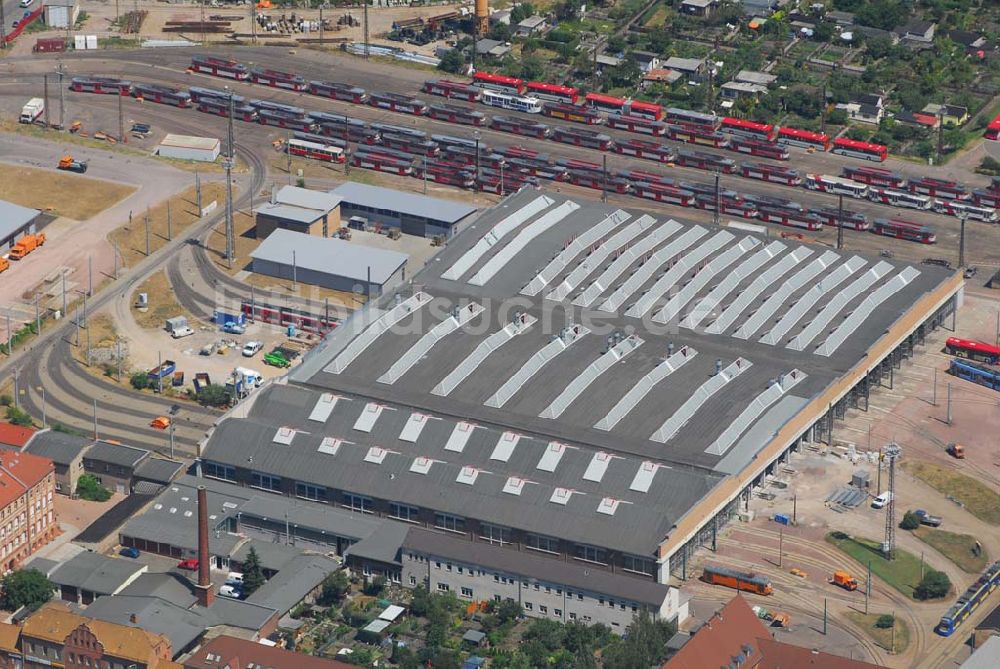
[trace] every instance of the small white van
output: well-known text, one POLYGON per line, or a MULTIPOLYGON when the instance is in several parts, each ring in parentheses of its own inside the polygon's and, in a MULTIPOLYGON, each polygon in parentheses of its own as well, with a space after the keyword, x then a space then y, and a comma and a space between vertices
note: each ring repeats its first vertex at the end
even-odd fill
POLYGON ((236 572, 229 572, 225 581, 225 584, 230 585, 242 586, 244 582, 244 574, 236 572))
POLYGON ((22 8, 26 8, 32 5, 34 1, 35 0, 20 0, 19 6, 22 8))
POLYGON ((871 508, 880 509, 886 506, 892 497, 892 493, 888 491, 885 491, 874 498, 871 504, 871 508))

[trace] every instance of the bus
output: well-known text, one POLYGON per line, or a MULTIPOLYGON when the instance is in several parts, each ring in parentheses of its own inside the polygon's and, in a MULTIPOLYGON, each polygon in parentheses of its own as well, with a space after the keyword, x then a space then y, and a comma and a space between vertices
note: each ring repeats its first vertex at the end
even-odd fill
POLYGON ((250 77, 250 70, 244 65, 234 60, 200 55, 192 56, 192 62, 189 70, 196 72, 224 78, 233 79, 239 81, 247 81, 250 77))
POLYGON ((911 193, 928 196, 934 198, 953 200, 962 200, 969 199, 971 195, 966 187, 962 184, 951 181, 947 181, 929 177, 909 179, 908 189, 911 193))
POLYGON ((625 108, 628 103, 628 99, 605 95, 597 93, 587 93, 584 99, 584 105, 593 109, 608 113, 622 114, 625 108))
POLYGON ((646 134, 652 136, 665 136, 668 127, 663 123, 647 117, 639 116, 622 115, 615 113, 609 113, 607 119, 608 127, 639 134, 646 134))
POLYGON ((436 157, 440 152, 440 148, 438 144, 432 140, 404 135, 389 134, 383 133, 381 140, 381 145, 394 150, 419 156, 436 157))
POLYGON ((676 160, 676 164, 680 166, 719 172, 727 174, 731 174, 735 171, 736 167, 735 161, 723 157, 701 152, 691 151, 678 151, 676 160))
POLYGON ((773 124, 760 123, 748 120, 731 117, 723 117, 720 126, 720 131, 730 134, 752 138, 767 142, 771 142, 775 140, 776 134, 776 128, 773 124))
POLYGON ((952 359, 949 368, 949 373, 959 378, 961 378, 994 390, 1000 391, 1000 369, 985 366, 975 363, 952 359))
POLYGON ((728 147, 730 141, 728 136, 720 132, 713 130, 706 126, 669 125, 666 129, 666 135, 670 140, 716 148, 724 148, 728 147))
POLYGON ((303 91, 307 89, 307 84, 304 78, 296 74, 266 69, 251 69, 250 74, 252 82, 259 84, 296 91, 303 91))
POLYGON ((842 171, 842 175, 847 178, 872 186, 883 187, 897 189, 905 189, 907 185, 907 179, 903 176, 897 173, 887 169, 868 166, 845 166, 842 171))
POLYGON ((582 106, 573 105, 561 103, 546 103, 542 105, 542 115, 588 125, 597 125, 604 123, 604 118, 596 110, 582 106))
POLYGON ((542 139, 546 139, 552 130, 547 125, 513 117, 499 116, 493 116, 491 120, 490 127, 495 130, 542 139))
POLYGON ((212 99, 221 100, 227 103, 231 95, 234 104, 242 104, 246 101, 243 96, 233 95, 228 91, 223 90, 199 87, 188 87, 188 92, 192 102, 197 103, 205 99, 212 99))
POLYGON ((740 136, 731 136, 727 149, 737 152, 747 154, 753 156, 773 159, 778 160, 789 160, 789 151, 781 145, 740 136))
POLYGON ((995 141, 1000 140, 1000 113, 988 124, 984 134, 985 139, 995 141))
POLYGON ((664 110, 663 119, 667 122, 673 124, 681 124, 689 126, 702 126, 713 130, 717 128, 719 123, 718 117, 713 114, 708 114, 677 108, 668 108, 664 110))
POLYGON ((632 191, 635 196, 642 198, 664 203, 673 204, 679 206, 689 207, 693 205, 694 201, 694 194, 688 191, 683 190, 674 185, 658 183, 636 182, 632 182, 632 191))
POLYGON ((930 209, 933 203, 932 199, 925 196, 916 195, 904 190, 885 188, 870 187, 868 193, 868 199, 872 201, 893 206, 923 210, 930 209))
POLYGON ((430 94, 442 96, 451 99, 457 99, 472 102, 478 102, 482 93, 480 89, 472 85, 446 80, 429 80, 424 83, 423 91, 430 94))
POLYGON ((288 153, 292 155, 328 162, 337 163, 341 163, 345 162, 345 153, 343 148, 331 145, 317 143, 300 139, 291 139, 286 143, 288 153))
POLYGON ((73 77, 69 87, 73 92, 85 92, 101 94, 113 94, 123 96, 129 95, 132 89, 132 82, 127 80, 121 80, 112 78, 100 77, 73 77))
POLYGON ((524 81, 518 78, 492 74, 485 72, 476 72, 473 77, 473 85, 483 89, 518 95, 522 94, 525 89, 524 81))
POLYGON ((821 220, 816 216, 807 211, 799 211, 789 208, 781 208, 765 206, 758 206, 757 211, 757 218, 763 221, 791 227, 799 228, 811 231, 817 231, 822 230, 823 224, 821 220))
POLYGON ((824 224, 836 227, 841 225, 842 220, 842 227, 862 231, 866 231, 870 229, 871 225, 867 218, 864 214, 847 210, 843 210, 843 215, 842 219, 840 209, 833 207, 820 207, 818 208, 811 208, 807 211, 817 218, 824 224))
POLYGON ((407 176, 413 173, 412 162, 384 155, 373 154, 363 150, 358 150, 352 155, 351 162, 352 166, 357 167, 396 174, 403 176, 407 176))
POLYGON ((927 244, 932 244, 936 242, 936 235, 933 230, 926 226, 904 220, 876 218, 871 228, 871 232, 875 234, 927 244))
POLYGON ((798 171, 782 166, 763 163, 753 163, 745 162, 740 164, 740 174, 746 178, 756 179, 772 183, 777 183, 789 186, 798 186, 803 183, 803 179, 798 171))
POLYGON ((989 223, 995 223, 999 220, 996 210, 991 207, 982 207, 962 201, 954 200, 936 200, 933 205, 933 209, 938 213, 989 223))
POLYGON ((258 123, 297 131, 314 132, 315 126, 311 119, 307 117, 287 113, 281 111, 266 109, 262 109, 258 111, 258 123))
POLYGON ((663 121, 664 111, 661 105, 642 101, 629 100, 624 110, 625 115, 642 117, 657 121, 663 121))
POLYGON ((618 154, 633 156, 639 158, 657 161, 663 163, 669 163, 674 161, 676 157, 676 151, 672 148, 656 142, 634 139, 615 142, 615 150, 618 154))
MULTIPOLYGON (((206 97, 201 99, 197 104, 197 110, 201 112, 214 114, 220 116, 229 117, 230 105, 229 100, 223 99, 206 97)), ((244 121, 251 122, 257 121, 257 110, 246 104, 238 104, 234 102, 233 107, 233 118, 244 121)))
POLYGON ((852 197, 858 199, 867 197, 868 185, 845 178, 821 174, 808 174, 805 181, 805 185, 807 189, 852 197))
POLYGON ((837 154, 879 162, 886 161, 888 153, 886 146, 878 144, 853 140, 842 137, 834 140, 832 152, 837 154))
POLYGON ((368 96, 365 89, 349 84, 345 83, 321 81, 309 81, 308 88, 309 93, 313 95, 356 104, 363 104, 367 102, 368 96))
POLYGON ((430 104, 428 108, 427 116, 433 119, 464 125, 481 126, 485 123, 486 116, 480 112, 461 106, 445 104, 430 104))
POLYGON ((483 104, 494 107, 528 113, 541 113, 542 109, 541 102, 535 98, 511 95, 489 91, 484 91, 481 100, 483 104))
POLYGON ((574 105, 579 101, 579 92, 577 88, 555 84, 531 81, 526 84, 526 92, 528 96, 541 99, 562 103, 574 105))
POLYGON ((141 83, 137 83, 132 88, 132 95, 138 100, 148 100, 155 103, 164 104, 181 108, 189 108, 191 105, 191 97, 188 92, 164 86, 141 83))
POLYGON ((940 636, 949 637, 965 621, 1000 584, 1000 560, 988 567, 975 583, 973 583, 947 612, 941 619, 935 630, 940 636))
POLYGON ((976 361, 992 365, 1000 365, 1000 347, 978 341, 951 337, 946 340, 945 349, 951 355, 976 361))
POLYGON ((421 100, 405 95, 393 93, 380 92, 369 94, 368 104, 374 107, 400 113, 418 116, 426 115, 427 111, 427 104, 421 100))
POLYGON ((553 130, 550 137, 553 141, 600 150, 601 151, 609 151, 612 147, 612 139, 609 135, 588 130, 574 128, 560 127, 556 126, 553 130))
POLYGON ((825 152, 830 149, 831 139, 827 134, 798 129, 789 127, 781 127, 778 131, 776 140, 779 144, 789 146, 796 146, 825 152))

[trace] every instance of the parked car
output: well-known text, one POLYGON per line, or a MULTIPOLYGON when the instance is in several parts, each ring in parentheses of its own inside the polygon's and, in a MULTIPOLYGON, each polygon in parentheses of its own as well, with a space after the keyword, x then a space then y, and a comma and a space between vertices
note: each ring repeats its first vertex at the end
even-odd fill
POLYGON ((933 527, 938 527, 942 524, 943 520, 941 517, 932 515, 922 509, 918 509, 914 511, 921 524, 933 527))
POLYGON ((871 504, 871 508, 880 509, 886 506, 892 497, 892 492, 886 491, 879 495, 874 498, 871 504))
POLYGON ((252 357, 258 353, 263 347, 263 343, 258 341, 250 341, 245 344, 242 350, 242 355, 245 357, 252 357))
POLYGON ((138 558, 141 554, 140 550, 134 547, 124 547, 119 551, 119 555, 130 558, 138 558))
POLYGON ((150 426, 156 429, 165 430, 169 428, 171 421, 169 417, 165 416, 159 416, 150 421, 150 426))
POLYGON ((171 338, 178 339, 193 335, 195 332, 191 327, 187 326, 183 326, 173 330, 171 333, 171 338))
POLYGON ((241 335, 246 333, 246 325, 234 322, 226 322, 222 329, 224 333, 241 335))
POLYGON ((978 268, 974 266, 971 266, 966 268, 963 275, 965 279, 970 279, 976 276, 977 272, 978 272, 978 268))
POLYGON ((199 561, 196 559, 186 559, 181 561, 177 564, 177 568, 184 570, 193 571, 197 570, 199 567, 199 561))
POLYGON ((244 574, 237 572, 229 572, 226 579, 225 584, 240 587, 242 587, 244 580, 244 574))
POLYGON ((242 588, 228 583, 221 586, 218 592, 220 596, 229 598, 238 599, 242 599, 242 588))

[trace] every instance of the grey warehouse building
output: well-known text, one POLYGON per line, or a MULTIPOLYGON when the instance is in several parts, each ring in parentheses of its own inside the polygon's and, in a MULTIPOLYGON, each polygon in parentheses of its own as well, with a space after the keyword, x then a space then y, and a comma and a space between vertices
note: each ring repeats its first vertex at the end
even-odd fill
POLYGON ((346 182, 330 192, 341 199, 341 216, 343 220, 356 216, 367 219, 371 224, 400 228, 403 233, 425 237, 443 236, 449 238, 458 233, 477 210, 473 207, 449 200, 399 191, 387 188, 352 182, 346 182))
POLYGON ((23 235, 37 232, 41 224, 42 212, 36 209, 27 208, 5 200, 0 200, 0 248, 10 248, 23 235))
MULTIPOLYGON (((500 595, 567 617, 584 613, 535 594, 533 580, 568 580, 578 567, 596 576, 669 587, 660 616, 683 619, 687 610, 673 585, 692 576, 688 565, 694 550, 714 549, 718 529, 737 515, 752 493, 803 442, 831 442, 834 422, 850 408, 867 409, 868 396, 954 311, 962 298, 963 278, 954 272, 670 219, 548 192, 523 190, 485 212, 396 293, 371 301, 327 337, 290 375, 288 384, 272 386, 218 424, 202 451, 204 475, 252 489, 354 511, 359 518, 388 519, 465 542, 435 541, 411 551, 434 562, 431 568, 408 553, 409 532, 396 567, 417 583, 442 584, 468 599, 500 595), (478 562, 476 582, 454 575, 478 562), (478 571, 516 583, 482 583, 478 571)), ((389 563, 385 543, 357 544, 357 554, 389 563)), ((651 605, 620 587, 615 608, 651 605)), ((593 592, 598 587, 562 582, 563 592, 593 592)))
POLYGON ((409 256, 398 252, 366 246, 335 238, 319 238, 303 233, 277 229, 251 253, 253 272, 264 275, 347 292, 356 292, 371 296, 379 296, 385 291, 394 290, 406 281, 406 266, 409 256))

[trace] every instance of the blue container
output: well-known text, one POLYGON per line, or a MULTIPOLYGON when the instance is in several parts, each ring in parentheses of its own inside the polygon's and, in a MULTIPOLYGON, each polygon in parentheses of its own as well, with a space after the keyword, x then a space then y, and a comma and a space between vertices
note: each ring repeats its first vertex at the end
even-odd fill
POLYGON ((290 337, 295 337, 296 335, 296 326, 293 324, 291 324, 287 326, 287 336, 290 337))
POLYGON ((778 523, 785 525, 790 525, 790 517, 786 514, 776 514, 773 516, 773 520, 778 523))

